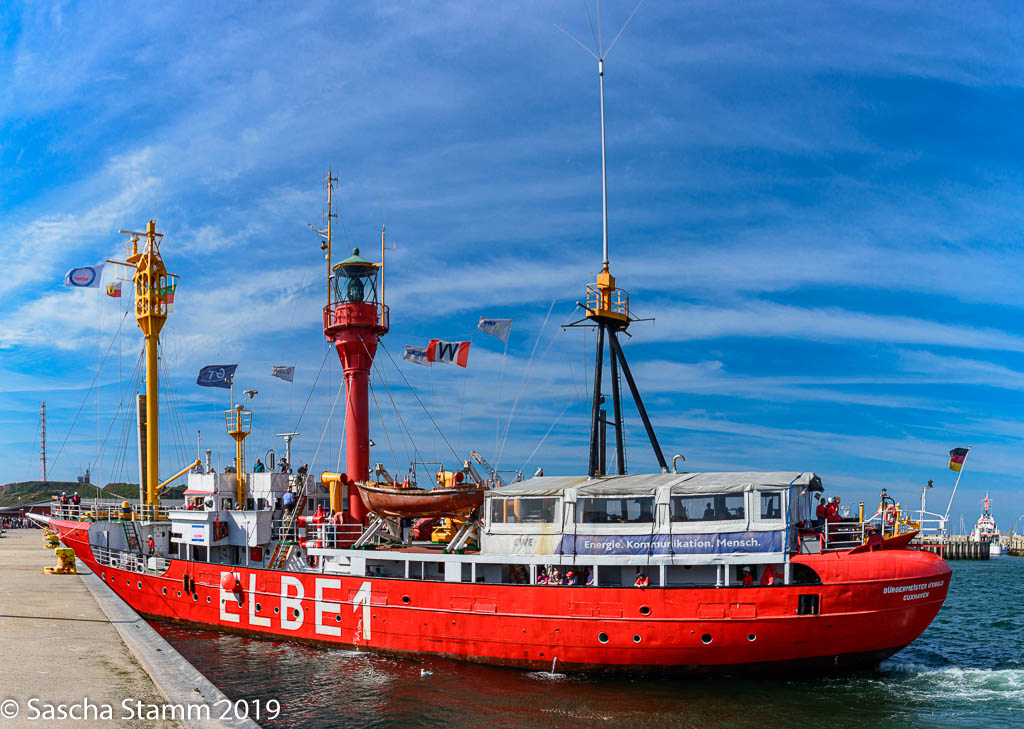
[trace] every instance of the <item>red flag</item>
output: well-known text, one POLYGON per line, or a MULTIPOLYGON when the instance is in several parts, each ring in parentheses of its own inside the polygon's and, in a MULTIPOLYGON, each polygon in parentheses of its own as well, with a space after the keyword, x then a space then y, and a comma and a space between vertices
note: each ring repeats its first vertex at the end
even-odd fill
POLYGON ((468 357, 470 342, 447 342, 436 339, 432 339, 429 344, 426 351, 426 357, 429 362, 438 362, 448 364, 454 364, 463 367, 467 367, 468 357))

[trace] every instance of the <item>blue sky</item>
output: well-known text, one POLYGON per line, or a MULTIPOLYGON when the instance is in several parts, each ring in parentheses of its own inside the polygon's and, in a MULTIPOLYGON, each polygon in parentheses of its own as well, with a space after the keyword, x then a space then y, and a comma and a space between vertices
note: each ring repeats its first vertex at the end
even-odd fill
MULTIPOLYGON (((554 475, 586 469, 587 389, 594 335, 561 331, 600 265, 600 167, 596 63, 552 24, 590 41, 590 29, 580 4, 542 3, 189 4, 12 3, 0 7, 0 436, 5 446, 0 482, 38 477, 38 408, 47 400, 52 478, 73 478, 90 462, 97 481, 137 478, 121 402, 142 341, 130 317, 115 337, 126 303, 61 286, 64 271, 121 253, 120 228, 139 229, 156 213, 169 269, 182 277, 162 356, 173 408, 164 408, 164 472, 192 456, 196 428, 224 464, 231 448, 222 426, 227 393, 194 386, 201 365, 238 361, 238 385, 259 388, 251 455, 279 445, 271 435, 299 425, 298 458, 320 468, 336 466, 343 418, 328 419, 341 373, 332 353, 299 421, 326 350, 319 328, 324 263, 307 223, 319 223, 328 166, 340 176, 341 251, 358 245, 375 258, 383 222, 399 249, 389 256, 390 352, 434 338, 468 339, 480 315, 516 318, 504 378, 501 343, 477 333, 467 369, 402 367, 457 450, 475 449, 509 469, 526 465, 554 475), (294 387, 268 377, 271 364, 296 364, 294 387), (521 390, 505 447, 495 443, 521 390)), ((974 445, 952 516, 973 522, 986 489, 1004 530, 1024 508, 1018 484, 1023 468, 1024 326, 1021 322, 1024 66, 1019 59, 1024 21, 1017 3, 914 3, 662 2, 648 0, 610 55, 606 76, 612 268, 638 315, 656 320, 634 325, 626 348, 667 454, 683 453, 691 470, 814 470, 847 502, 875 501, 881 485, 916 506, 923 482, 936 480, 930 503, 944 506, 955 475, 945 468, 950 447, 974 445)), ((393 395, 420 452, 452 459, 387 358, 378 356, 375 460, 406 467, 410 447, 387 396, 393 395)), ((648 471, 655 465, 634 410, 626 406, 629 470, 648 471)), ((606 38, 623 24, 633 4, 608 1, 601 7, 606 38)))

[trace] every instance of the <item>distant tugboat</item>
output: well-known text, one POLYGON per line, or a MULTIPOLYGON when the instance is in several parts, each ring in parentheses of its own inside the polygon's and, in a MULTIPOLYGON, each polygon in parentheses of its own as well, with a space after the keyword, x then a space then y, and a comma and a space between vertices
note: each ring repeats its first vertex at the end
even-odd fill
POLYGON ((1000 556, 1002 553, 1002 547, 1000 539, 1000 535, 990 508, 991 500, 986 491, 986 497, 982 501, 984 507, 983 512, 979 518, 970 536, 971 541, 980 542, 987 542, 989 545, 990 556, 1000 556))

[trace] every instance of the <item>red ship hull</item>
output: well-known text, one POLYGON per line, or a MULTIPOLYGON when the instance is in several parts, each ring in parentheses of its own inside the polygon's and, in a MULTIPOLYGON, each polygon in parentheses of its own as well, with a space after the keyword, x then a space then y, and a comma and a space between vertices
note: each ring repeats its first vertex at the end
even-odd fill
POLYGON ((823 580, 821 585, 713 588, 650 588, 537 586, 474 584, 289 572, 174 560, 165 574, 142 574, 98 564, 88 544, 88 523, 51 520, 50 524, 85 563, 135 610, 148 618, 281 639, 404 655, 432 655, 487 664, 549 670, 557 657, 557 670, 609 670, 676 669, 729 671, 822 668, 842 670, 875 665, 915 640, 933 620, 946 596, 952 570, 942 558, 916 549, 800 556, 793 561, 811 566, 823 580), (797 615, 800 595, 819 595, 819 615, 797 615), (238 575, 239 592, 221 587, 224 573, 238 575), (186 574, 195 592, 186 591, 186 574))

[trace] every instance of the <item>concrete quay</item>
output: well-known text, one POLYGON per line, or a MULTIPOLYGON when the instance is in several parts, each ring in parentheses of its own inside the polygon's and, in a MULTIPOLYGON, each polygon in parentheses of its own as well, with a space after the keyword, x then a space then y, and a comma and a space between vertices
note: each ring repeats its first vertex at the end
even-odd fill
POLYGON ((42 532, 34 528, 5 531, 0 545, 0 729, 87 727, 165 728, 260 729, 251 719, 218 720, 229 700, 156 633, 153 629, 79 561, 80 575, 45 575, 42 567, 55 564, 54 552, 43 548, 42 532))

